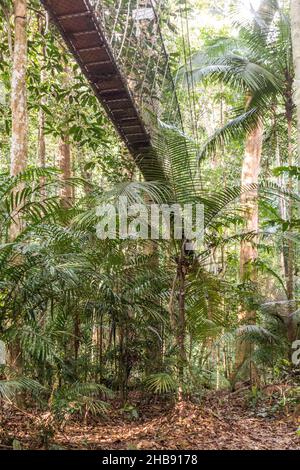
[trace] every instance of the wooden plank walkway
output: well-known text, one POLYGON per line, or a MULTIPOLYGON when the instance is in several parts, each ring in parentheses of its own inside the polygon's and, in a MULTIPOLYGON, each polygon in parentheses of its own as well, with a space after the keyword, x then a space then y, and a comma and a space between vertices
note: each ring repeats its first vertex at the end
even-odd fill
POLYGON ((137 108, 133 97, 122 74, 115 61, 112 51, 91 5, 88 0, 40 0, 49 13, 52 20, 58 28, 71 52, 91 85, 97 97, 132 155, 138 159, 143 152, 151 147, 149 135, 137 108))

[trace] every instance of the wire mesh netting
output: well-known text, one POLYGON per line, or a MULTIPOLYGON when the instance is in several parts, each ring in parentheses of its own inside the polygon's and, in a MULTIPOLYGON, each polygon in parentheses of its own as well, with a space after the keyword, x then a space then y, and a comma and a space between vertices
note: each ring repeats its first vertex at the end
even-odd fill
POLYGON ((142 1, 138 0, 89 0, 90 4, 94 10, 106 38, 110 45, 116 62, 126 80, 137 107, 150 134, 153 124, 157 118, 176 125, 182 129, 181 117, 173 79, 170 68, 168 55, 165 48, 160 25, 163 20, 163 0, 142 1))

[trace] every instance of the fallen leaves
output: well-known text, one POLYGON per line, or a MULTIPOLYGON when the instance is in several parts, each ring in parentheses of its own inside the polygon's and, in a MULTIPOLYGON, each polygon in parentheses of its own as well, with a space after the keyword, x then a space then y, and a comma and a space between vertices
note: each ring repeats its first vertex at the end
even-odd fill
MULTIPOLYGON (((245 407, 245 400, 237 395, 223 392, 224 394, 211 394, 200 404, 186 403, 179 414, 176 408, 171 409, 164 404, 146 405, 135 403, 139 410, 140 419, 133 421, 124 421, 122 414, 115 411, 103 421, 96 422, 90 426, 84 426, 79 422, 70 422, 63 432, 57 430, 51 441, 51 448, 81 449, 130 450, 162 450, 167 449, 174 450, 235 449, 257 449, 261 450, 274 449, 300 449, 300 438, 297 434, 298 425, 293 418, 285 415, 271 415, 262 410, 245 407)), ((2 418, 1 447, 5 444, 10 445, 16 439, 21 442, 23 448, 40 448, 33 418, 30 426, 24 422, 24 416, 17 411, 10 411, 7 416, 2 418)))

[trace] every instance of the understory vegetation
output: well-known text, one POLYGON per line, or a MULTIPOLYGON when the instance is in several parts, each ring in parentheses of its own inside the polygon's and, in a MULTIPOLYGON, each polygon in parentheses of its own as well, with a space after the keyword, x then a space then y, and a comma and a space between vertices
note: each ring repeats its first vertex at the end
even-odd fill
POLYGON ((16 447, 22 439, 9 425, 27 413, 36 417, 34 424, 41 440, 35 446, 48 447, 56 432, 63 432, 70 423, 102 423, 117 411, 126 423, 140 420, 145 406, 186 416, 217 399, 217 419, 227 421, 223 409, 244 397, 249 411, 258 410, 261 420, 280 412, 292 420, 293 447, 298 445, 300 381, 299 244, 300 240, 299 183, 300 130, 297 113, 300 77, 296 79, 299 56, 293 49, 290 3, 284 0, 263 0, 245 12, 245 2, 224 0, 164 1, 162 28, 181 111, 184 131, 165 119, 164 110, 152 118, 155 129, 152 148, 145 153, 141 169, 122 142, 39 0, 0 0, 0 445, 16 447), (186 238, 165 240, 130 238, 100 239, 96 231, 101 217, 97 209, 104 204, 117 205, 121 196, 133 204, 144 204, 149 212, 153 203, 169 205, 202 204, 204 211, 204 234, 202 243, 193 245, 186 238))

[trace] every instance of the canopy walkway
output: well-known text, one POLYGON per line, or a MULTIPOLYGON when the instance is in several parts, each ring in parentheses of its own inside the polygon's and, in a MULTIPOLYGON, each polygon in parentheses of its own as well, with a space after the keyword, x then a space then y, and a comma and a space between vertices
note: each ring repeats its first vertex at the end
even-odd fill
POLYGON ((181 127, 180 111, 167 55, 161 33, 160 22, 164 14, 162 0, 153 1, 126 0, 41 0, 60 32, 73 55, 125 144, 137 162, 141 166, 142 157, 150 148, 156 129, 157 118, 173 123, 181 127))

